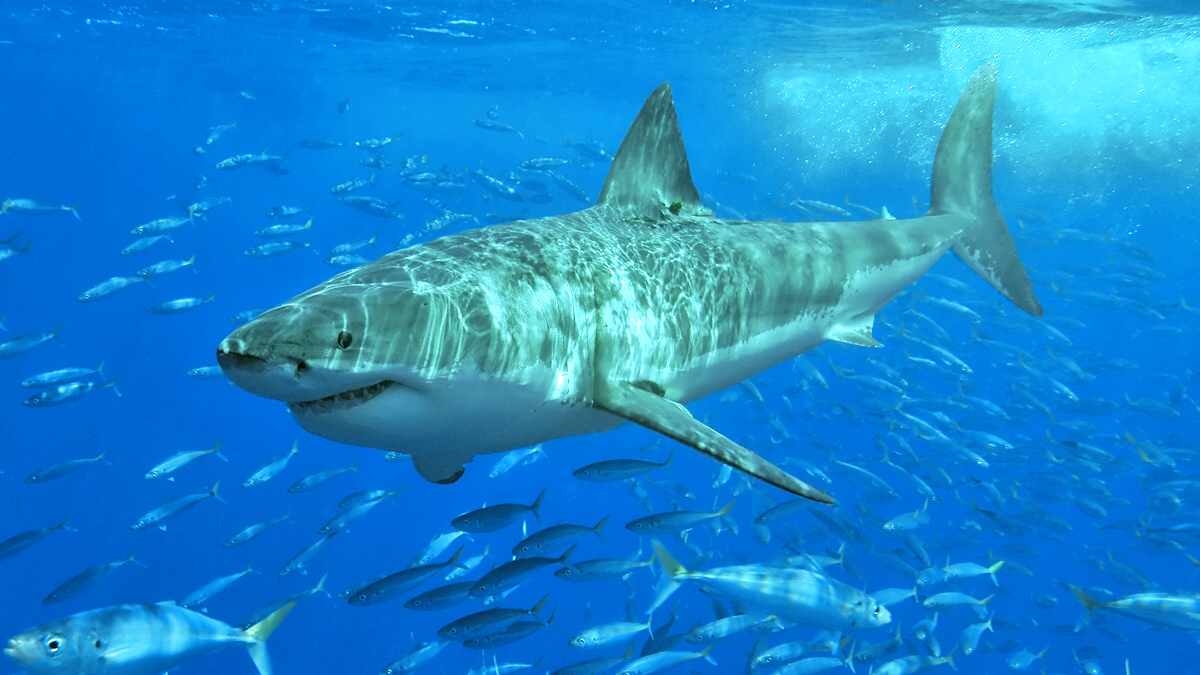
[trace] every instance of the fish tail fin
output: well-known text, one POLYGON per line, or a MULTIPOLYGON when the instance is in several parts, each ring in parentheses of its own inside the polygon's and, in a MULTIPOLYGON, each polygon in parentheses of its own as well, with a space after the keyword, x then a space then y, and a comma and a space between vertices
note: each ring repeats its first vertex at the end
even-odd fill
POLYGON ((1068 585, 1069 588, 1088 611, 1093 610, 1103 604, 1089 596, 1086 592, 1074 585, 1068 585))
POLYGON ((285 605, 245 631, 246 635, 254 640, 247 644, 248 651, 260 675, 272 675, 272 668, 265 641, 280 624, 296 604, 295 600, 285 605))
POLYGON ((606 542, 607 541, 603 535, 602 530, 607 521, 611 518, 611 514, 604 517, 591 529, 602 541, 606 542))
POLYGON ((716 517, 720 518, 725 516, 730 513, 736 501, 736 497, 715 514, 716 517))
POLYGON ((58 323, 48 337, 52 338, 61 343, 63 341, 58 337, 62 324, 62 320, 58 323))
POLYGON ((447 562, 445 566, 451 566, 466 569, 465 565, 458 563, 458 561, 465 548, 465 544, 459 547, 458 549, 447 562))
POLYGON ((105 377, 102 370, 106 359, 102 359, 101 361, 95 370, 95 372, 99 375, 101 379, 104 379, 105 377))
POLYGON ((227 504, 228 502, 218 494, 219 480, 217 480, 208 494, 219 501, 227 504))
POLYGON ((122 375, 119 375, 107 383, 101 386, 101 388, 105 387, 112 388, 113 392, 119 397, 123 397, 123 396, 117 387, 117 382, 121 379, 122 375))
POLYGON ((577 570, 577 568, 569 561, 572 555, 578 547, 578 542, 566 550, 560 557, 555 560, 556 563, 561 564, 572 569, 577 570))
POLYGON ((995 586, 999 586, 998 581, 995 574, 1004 564, 1005 560, 1001 560, 987 568, 987 571, 992 580, 995 586))
POLYGON ((529 610, 529 615, 537 615, 544 606, 548 600, 550 596, 546 594, 542 599, 529 610))
POLYGON ((218 440, 218 442, 211 451, 213 453, 222 460, 228 462, 227 458, 220 452, 220 448, 223 443, 223 438, 218 440))
POLYGON ((126 563, 133 563, 144 568, 147 566, 140 561, 136 560, 136 554, 140 547, 135 547, 128 557, 121 562, 126 563))
POLYGON ((685 574, 689 571, 671 555, 659 541, 653 539, 652 544, 655 552, 653 558, 657 558, 662 569, 669 577, 674 578, 681 574, 685 574))
POLYGON ((655 552, 651 559, 657 559, 664 573, 662 578, 655 588, 655 596, 650 606, 647 610, 648 615, 664 603, 680 586, 682 582, 677 578, 689 571, 674 558, 658 540, 653 540, 652 545, 655 552))
POLYGON ((81 222, 83 221, 78 211, 78 208, 80 203, 78 200, 74 205, 64 208, 73 214, 75 218, 81 222))
POLYGON ((957 255, 997 290, 1020 308, 1034 316, 1042 316, 1043 311, 1002 216, 991 195, 992 141, 993 112, 999 74, 994 63, 985 63, 977 69, 966 86, 942 134, 934 160, 930 215, 955 215, 971 220, 952 247, 957 255))
POLYGON ((309 591, 309 595, 315 594, 319 592, 325 592, 327 596, 332 597, 330 593, 324 588, 325 583, 329 573, 325 573, 321 578, 318 583, 314 588, 309 591))
POLYGON ((541 522, 540 515, 540 508, 548 488, 544 488, 531 506, 530 505, 530 510, 538 521, 539 523, 541 522))
POLYGON ((716 660, 711 657, 711 653, 713 649, 713 645, 710 644, 706 649, 701 652, 697 654, 697 658, 701 658, 708 662, 712 665, 717 666, 716 660))
POLYGON ((99 461, 109 465, 113 465, 109 460, 105 459, 105 455, 107 454, 107 450, 100 453, 95 459, 95 461, 99 461))

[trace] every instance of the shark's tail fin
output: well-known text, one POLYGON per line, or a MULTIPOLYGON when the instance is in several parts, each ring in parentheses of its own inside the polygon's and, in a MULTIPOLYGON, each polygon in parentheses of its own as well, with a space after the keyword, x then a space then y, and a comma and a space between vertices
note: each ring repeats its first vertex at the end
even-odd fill
POLYGON ((1025 269, 1018 255, 1004 220, 992 197, 991 186, 993 108, 997 90, 998 74, 995 64, 987 63, 977 69, 964 90, 943 132, 934 161, 930 215, 960 215, 973 221, 952 247, 957 255, 1002 294, 1023 310, 1035 316, 1041 316, 1043 311, 1025 269))

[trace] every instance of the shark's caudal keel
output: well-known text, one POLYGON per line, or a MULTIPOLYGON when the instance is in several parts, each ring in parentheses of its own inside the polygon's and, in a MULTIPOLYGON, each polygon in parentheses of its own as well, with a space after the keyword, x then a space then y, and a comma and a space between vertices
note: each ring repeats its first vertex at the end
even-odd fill
POLYGON ((438 482, 454 482, 472 457, 559 437, 608 430, 627 420, 646 426, 793 493, 828 503, 832 499, 696 420, 680 405, 734 384, 831 339, 863 346, 878 346, 870 332, 875 313, 951 248, 994 287, 1028 313, 1041 315, 1041 308, 990 193, 992 109, 997 86, 996 69, 989 63, 975 72, 946 126, 935 159, 930 213, 916 219, 834 223, 724 222, 703 207, 694 188, 668 85, 653 92, 619 148, 597 206, 576 213, 473 230, 398 251, 334 278, 243 325, 219 345, 218 361, 232 381, 252 393, 286 402, 301 427, 335 441, 408 453, 423 477, 438 482))

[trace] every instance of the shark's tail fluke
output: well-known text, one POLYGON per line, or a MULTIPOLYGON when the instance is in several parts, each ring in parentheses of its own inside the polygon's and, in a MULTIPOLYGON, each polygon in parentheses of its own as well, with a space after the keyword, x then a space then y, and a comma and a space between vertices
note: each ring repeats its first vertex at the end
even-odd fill
POLYGON ((943 132, 934 161, 930 215, 960 215, 973 220, 952 248, 958 256, 1002 294, 1023 310, 1035 316, 1041 316, 1043 311, 1025 269, 1018 255, 1004 220, 991 195, 992 138, 993 108, 997 90, 998 74, 995 64, 987 63, 977 69, 964 90, 943 132))

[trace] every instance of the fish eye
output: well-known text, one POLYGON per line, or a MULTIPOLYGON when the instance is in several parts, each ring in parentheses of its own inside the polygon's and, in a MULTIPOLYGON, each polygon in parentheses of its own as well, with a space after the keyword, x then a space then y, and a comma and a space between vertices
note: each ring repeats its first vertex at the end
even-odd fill
POLYGON ((44 648, 47 653, 51 655, 55 654, 62 648, 62 642, 60 637, 56 635, 51 635, 44 639, 44 648))
POLYGON ((102 643, 100 639, 96 639, 94 642, 94 645, 96 649, 101 649, 102 647, 102 643))
POLYGON ((341 331, 338 335, 336 341, 338 348, 343 349, 347 349, 351 346, 353 339, 352 334, 346 331, 341 331))
POLYGON ((359 601, 364 601, 368 598, 366 594, 361 594, 357 597, 359 601))

